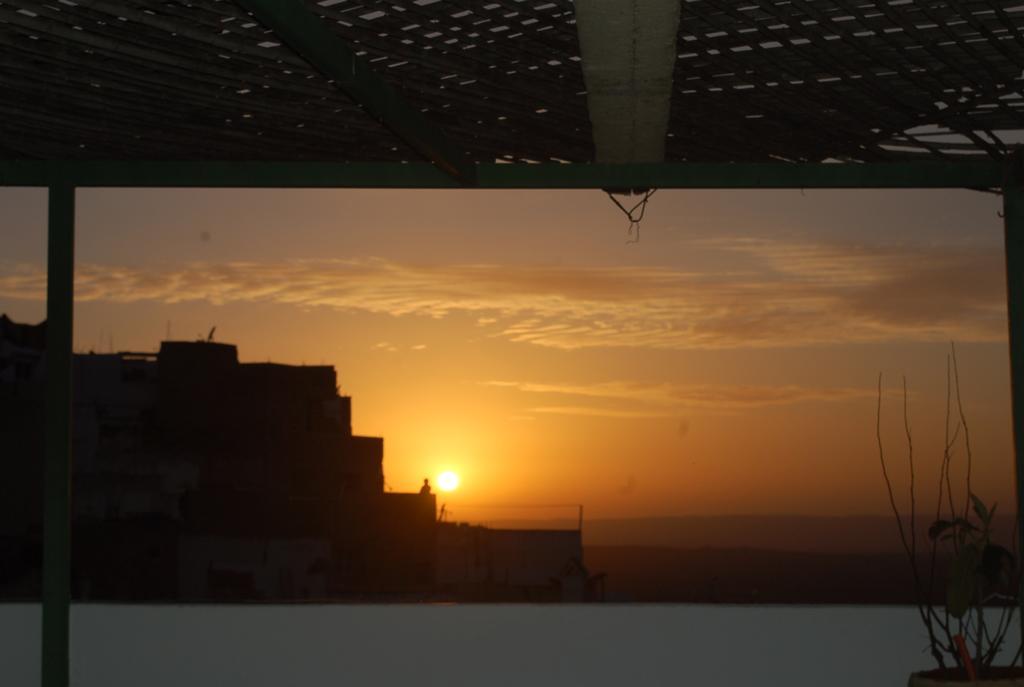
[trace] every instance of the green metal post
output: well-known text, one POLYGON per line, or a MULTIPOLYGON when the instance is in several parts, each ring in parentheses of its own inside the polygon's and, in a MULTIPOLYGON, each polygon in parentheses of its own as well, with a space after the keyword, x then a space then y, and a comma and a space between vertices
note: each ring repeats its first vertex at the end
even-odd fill
MULTIPOLYGON (((1011 389, 1017 506, 1018 559, 1024 558, 1024 175, 1011 174, 1003 189, 1004 221, 1007 287, 1011 389)), ((1020 618, 1022 638, 1024 642, 1024 576, 1022 576, 1019 590, 1020 618)))
MULTIPOLYGON (((614 188, 708 189, 851 188, 999 188, 1004 182, 1004 166, 996 160, 955 161, 948 162, 820 163, 688 163, 602 164, 572 163, 515 164, 481 163, 474 165, 474 188, 501 189, 591 189, 614 188)), ((56 182, 69 182, 79 187, 278 188, 461 188, 461 183, 432 163, 366 163, 235 161, 73 161, 0 159, 0 186, 46 186, 56 182)))
POLYGON ((69 680, 70 537, 73 295, 75 191, 71 184, 56 184, 49 187, 46 370, 47 379, 46 396, 44 492, 44 513, 41 680, 43 687, 67 687, 69 680))

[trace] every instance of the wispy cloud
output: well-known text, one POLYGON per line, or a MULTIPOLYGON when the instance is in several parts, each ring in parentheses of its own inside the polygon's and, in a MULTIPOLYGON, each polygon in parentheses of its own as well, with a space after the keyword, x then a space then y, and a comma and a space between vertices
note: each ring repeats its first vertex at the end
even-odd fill
MULTIPOLYGON (((442 318, 456 312, 472 314, 492 337, 564 349, 591 347, 708 348, 787 346, 816 343, 932 340, 991 341, 1005 338, 1005 313, 1002 259, 998 250, 957 246, 842 246, 757 239, 696 240, 687 246, 693 264, 728 266, 690 270, 661 267, 591 267, 483 264, 419 265, 378 259, 195 263, 176 269, 153 269, 80 263, 76 277, 76 298, 82 301, 134 302, 148 300, 169 303, 200 301, 218 304, 255 301, 405 316, 442 318)), ((44 299, 45 274, 41 267, 0 262, 0 298, 44 299)))
POLYGON ((874 398, 878 390, 869 388, 744 385, 649 383, 615 381, 585 384, 563 384, 508 381, 486 381, 483 386, 511 389, 528 394, 564 396, 614 403, 612 407, 588 405, 548 405, 531 408, 531 412, 618 417, 677 417, 680 412, 692 409, 732 410, 768 406, 786 405, 805 402, 839 401, 874 398), (621 409, 622 403, 632 404, 628 409, 621 409))
POLYGON ((641 419, 674 417, 676 414, 667 411, 622 409, 579 405, 581 406, 544 406, 528 408, 527 410, 532 413, 614 418, 631 419, 641 419))

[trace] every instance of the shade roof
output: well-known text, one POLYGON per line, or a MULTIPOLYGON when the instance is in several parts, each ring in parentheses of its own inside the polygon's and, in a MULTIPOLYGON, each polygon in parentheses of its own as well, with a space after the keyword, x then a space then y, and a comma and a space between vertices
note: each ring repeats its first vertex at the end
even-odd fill
MULTIPOLYGON (((686 0, 682 6, 666 156, 671 161, 724 162, 858 160, 1000 156, 1024 125, 1024 0, 773 0, 686 0)), ((418 155, 234 1, 3 0, 0 4, 0 159, 389 161, 421 159, 418 155)), ((387 1, 303 0, 330 29, 474 161, 591 161, 593 149, 572 4, 569 0, 391 0, 387 1)))

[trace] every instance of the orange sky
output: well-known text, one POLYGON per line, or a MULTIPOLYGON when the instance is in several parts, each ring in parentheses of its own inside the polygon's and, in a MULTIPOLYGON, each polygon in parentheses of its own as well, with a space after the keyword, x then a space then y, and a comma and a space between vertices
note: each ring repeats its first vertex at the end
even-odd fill
MULTIPOLYGON (((910 378, 912 424, 922 473, 934 474, 941 449, 946 355, 950 339, 958 343, 963 394, 975 456, 975 487, 984 498, 1012 504, 1008 372, 999 198, 971 192, 658 192, 651 201, 639 244, 626 245, 626 220, 601 192, 80 190, 76 340, 78 350, 154 350, 169 328, 174 338, 195 338, 217 325, 217 339, 238 344, 242 359, 334 364, 343 392, 353 396, 355 431, 385 437, 385 479, 394 490, 410 490, 447 468, 461 474, 462 487, 446 499, 458 518, 559 517, 568 509, 539 507, 583 503, 591 517, 711 513, 885 513, 874 431, 877 373, 886 373, 886 437, 899 483, 905 484, 898 376, 910 378)), ((5 249, 0 255, 0 310, 30 322, 44 317, 45 195, 39 190, 0 189, 0 221, 5 249)), ((923 477, 921 495, 931 500, 933 485, 923 477)))

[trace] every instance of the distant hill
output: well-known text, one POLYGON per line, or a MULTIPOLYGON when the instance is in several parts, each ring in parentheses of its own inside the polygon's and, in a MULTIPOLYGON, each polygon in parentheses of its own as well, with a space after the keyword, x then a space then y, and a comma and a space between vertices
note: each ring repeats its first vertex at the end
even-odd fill
MULTIPOLYGON (((594 546, 585 548, 584 557, 590 573, 605 573, 606 600, 612 602, 705 603, 858 604, 915 604, 915 590, 907 557, 902 554, 844 554, 800 553, 746 549, 702 549, 690 550, 654 547, 611 547, 594 546)), ((948 559, 938 559, 933 594, 935 602, 943 598, 948 559)), ((927 556, 920 556, 919 563, 921 572, 929 570, 927 556)))
MULTIPOLYGON (((848 554, 890 553, 902 551, 896 524, 893 516, 857 516, 835 517, 771 515, 731 515, 727 516, 689 516, 584 520, 583 541, 586 547, 606 546, 664 547, 682 549, 735 549, 750 548, 779 551, 848 554)), ((497 528, 543 528, 566 529, 577 527, 575 520, 497 520, 486 523, 497 528)), ((1012 514, 997 515, 995 525, 996 539, 1008 546, 1015 538, 1015 520, 1012 514)), ((927 530, 934 516, 918 516, 916 529, 919 549, 928 547, 927 530)))

